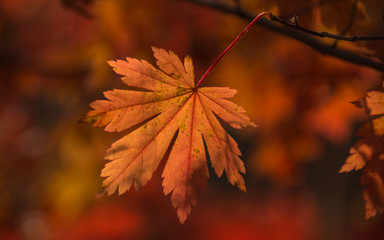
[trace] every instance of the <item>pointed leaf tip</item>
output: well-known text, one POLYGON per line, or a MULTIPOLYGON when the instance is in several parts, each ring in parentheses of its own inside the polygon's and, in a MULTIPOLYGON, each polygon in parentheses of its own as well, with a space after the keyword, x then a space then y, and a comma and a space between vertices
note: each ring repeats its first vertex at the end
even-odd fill
POLYGON ((238 184, 238 188, 242 191, 247 193, 246 186, 243 184, 239 185, 238 184))
POLYGON ((96 116, 86 116, 82 118, 77 122, 84 124, 95 125, 93 124, 97 121, 96 116))
POLYGON ((358 100, 349 102, 352 103, 354 105, 356 106, 354 107, 361 108, 365 108, 365 102, 363 98, 361 98, 358 100))
POLYGON ((112 67, 114 67, 116 65, 117 61, 115 60, 109 60, 105 62, 109 63, 107 64, 110 65, 112 67))
POLYGON ((99 190, 97 193, 96 192, 95 199, 99 199, 103 197, 103 196, 107 194, 107 191, 106 191, 105 187, 103 187, 100 189, 99 190))
POLYGON ((254 124, 256 123, 250 122, 249 125, 251 127, 258 127, 258 125, 254 124))

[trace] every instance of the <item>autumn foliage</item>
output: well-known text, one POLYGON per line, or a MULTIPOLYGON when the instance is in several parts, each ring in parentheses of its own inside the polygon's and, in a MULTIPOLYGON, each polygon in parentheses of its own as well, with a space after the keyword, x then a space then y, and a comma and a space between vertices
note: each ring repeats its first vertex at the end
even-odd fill
POLYGON ((383 1, 375 0, 214 0, 170 1, 166 0, 131 1, 125 0, 0 0, 0 239, 11 240, 36 239, 145 239, 285 239, 303 240, 330 239, 376 240, 384 238, 383 133, 384 100, 383 79, 384 39, 383 1), (243 35, 207 76, 201 86, 197 84, 211 64, 259 13, 264 11, 274 14, 262 18, 243 35), (79 119, 88 124, 79 124, 79 119))
POLYGON ((341 169, 340 172, 349 172, 353 170, 363 170, 361 178, 361 184, 366 187, 363 192, 363 198, 365 201, 365 215, 367 219, 373 217, 378 213, 382 213, 384 210, 384 164, 383 145, 384 127, 383 116, 379 116, 384 114, 384 93, 380 91, 372 91, 367 93, 367 96, 355 102, 357 106, 365 109, 366 112, 370 115, 375 116, 375 118, 365 124, 358 130, 358 134, 362 139, 355 143, 350 151, 350 155, 341 169))

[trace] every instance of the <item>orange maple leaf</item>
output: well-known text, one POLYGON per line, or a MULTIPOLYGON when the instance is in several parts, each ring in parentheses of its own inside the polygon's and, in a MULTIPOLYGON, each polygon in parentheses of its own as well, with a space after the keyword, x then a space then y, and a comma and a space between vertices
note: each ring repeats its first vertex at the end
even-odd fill
POLYGON ((223 128, 218 121, 217 116, 235 128, 239 128, 247 126, 255 126, 244 113, 244 109, 226 99, 232 98, 237 91, 226 87, 207 87, 199 88, 195 87, 192 59, 187 55, 183 63, 173 52, 153 47, 154 56, 157 60, 158 70, 146 61, 130 58, 108 62, 114 69, 116 73, 123 75, 122 81, 129 86, 139 88, 134 90, 116 90, 104 92, 105 97, 109 100, 97 100, 89 105, 95 110, 90 111, 81 121, 88 123, 95 127, 105 127, 105 131, 118 132, 148 120, 150 120, 114 143, 104 156, 109 162, 102 171, 101 176, 106 177, 99 192, 98 197, 106 194, 110 195, 116 191, 121 194, 129 190, 133 183, 137 191, 148 182, 165 154, 175 135, 177 136, 162 174, 164 194, 166 195, 172 192, 171 201, 177 212, 180 222, 184 223, 193 205, 197 204, 197 188, 204 189, 207 184, 208 172, 204 142, 213 167, 219 178, 225 170, 228 179, 232 185, 237 185, 241 190, 246 191, 244 180, 241 173, 245 173, 244 165, 239 157, 241 154, 235 141, 223 128))
POLYGON ((382 116, 384 113, 384 92, 376 91, 370 91, 367 96, 354 103, 359 107, 365 108, 366 112, 377 117, 363 125, 358 131, 358 135, 363 138, 354 144, 350 151, 351 155, 347 158, 346 162, 341 168, 340 172, 346 172, 363 169, 363 172, 361 178, 361 184, 367 186, 363 191, 363 198, 365 201, 365 216, 367 219, 375 216, 378 212, 382 213, 384 210, 384 146, 383 142, 384 138, 384 117, 382 116))

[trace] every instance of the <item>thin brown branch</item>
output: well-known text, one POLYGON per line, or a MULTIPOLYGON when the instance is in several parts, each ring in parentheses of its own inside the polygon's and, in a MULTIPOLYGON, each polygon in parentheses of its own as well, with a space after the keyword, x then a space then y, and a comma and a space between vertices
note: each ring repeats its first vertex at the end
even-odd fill
MULTIPOLYGON (((361 41, 367 41, 384 40, 384 36, 354 36, 350 37, 339 35, 333 34, 326 32, 317 32, 310 29, 304 27, 298 24, 297 19, 293 22, 288 22, 277 17, 270 13, 270 19, 273 21, 279 22, 283 25, 296 29, 315 36, 322 38, 330 38, 338 40, 348 41, 352 42, 361 41)), ((293 18, 296 19, 298 18, 293 18)))
MULTIPOLYGON (((334 47, 314 37, 317 34, 307 34, 311 32, 307 32, 296 28, 293 23, 286 23, 285 21, 279 22, 279 24, 273 22, 266 19, 260 19, 256 24, 260 26, 274 32, 287 36, 305 44, 309 46, 320 53, 328 55, 359 65, 366 66, 379 71, 384 72, 384 64, 378 61, 373 60, 369 58, 353 53, 349 51, 334 47)), ((214 2, 202 0, 187 0, 190 2, 214 9, 223 12, 231 14, 246 19, 250 21, 254 19, 256 15, 244 10, 218 2, 214 2)), ((323 38, 326 36, 318 36, 323 38)))
MULTIPOLYGON (((357 7, 357 1, 359 0, 354 0, 352 7, 352 8, 349 20, 345 28, 341 31, 339 35, 344 35, 348 33, 352 27, 355 20, 357 7)), ((333 44, 334 48, 335 46, 336 48, 339 41, 339 40, 336 39, 334 43, 333 44)))

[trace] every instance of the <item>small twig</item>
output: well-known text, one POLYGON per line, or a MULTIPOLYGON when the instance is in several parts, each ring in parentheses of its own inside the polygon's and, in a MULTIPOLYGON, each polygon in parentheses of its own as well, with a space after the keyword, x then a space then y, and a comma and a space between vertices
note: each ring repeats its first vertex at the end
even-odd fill
POLYGON ((352 7, 352 9, 349 21, 347 25, 343 31, 341 31, 340 35, 345 35, 351 28, 354 22, 356 15, 357 5, 357 1, 359 0, 354 0, 352 7))
POLYGON ((361 41, 367 41, 384 40, 384 36, 354 36, 350 37, 339 35, 333 34, 326 32, 317 32, 299 25, 297 21, 292 22, 294 23, 288 22, 286 22, 286 21, 279 18, 270 13, 270 17, 272 21, 274 21, 278 22, 283 25, 288 26, 293 28, 304 32, 321 38, 329 38, 346 41, 352 42, 361 41))
MULTIPOLYGON (((265 19, 260 19, 256 24, 267 29, 274 32, 287 36, 305 44, 310 47, 319 52, 356 64, 369 67, 375 69, 379 71, 384 72, 384 64, 378 61, 373 60, 370 58, 364 57, 360 55, 352 53, 352 52, 338 48, 334 48, 333 46, 323 42, 307 34, 305 34, 299 31, 293 31, 291 26, 274 24, 273 22, 265 19)), ((251 13, 222 3, 202 0, 187 0, 187 1, 224 12, 249 20, 253 20, 256 16, 251 13)))
MULTIPOLYGON (((349 20, 345 28, 340 33, 340 35, 345 35, 351 28, 354 22, 356 16, 357 2, 359 0, 354 0, 352 7, 352 9, 349 20)), ((336 40, 333 44, 334 47, 336 47, 338 43, 339 40, 336 40)))

